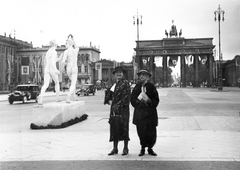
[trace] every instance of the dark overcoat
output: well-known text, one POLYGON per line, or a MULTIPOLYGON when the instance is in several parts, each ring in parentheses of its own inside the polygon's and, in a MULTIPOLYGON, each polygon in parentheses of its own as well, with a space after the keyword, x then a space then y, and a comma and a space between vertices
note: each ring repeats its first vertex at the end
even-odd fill
POLYGON ((144 84, 141 82, 139 82, 134 88, 131 95, 131 103, 134 108, 133 120, 133 124, 137 125, 140 122, 138 121, 146 118, 142 116, 141 113, 145 112, 145 114, 148 114, 147 118, 150 124, 155 125, 153 126, 158 126, 158 116, 157 109, 156 109, 159 103, 159 99, 158 92, 156 88, 152 83, 148 82, 144 84), (141 91, 142 87, 146 87, 146 93, 149 98, 150 98, 151 102, 146 105, 141 102, 138 98, 138 97, 142 90, 141 91))
POLYGON ((117 82, 115 87, 114 92, 110 91, 106 92, 106 95, 104 100, 104 104, 108 103, 109 100, 112 100, 112 103, 110 111, 110 117, 115 114, 117 115, 121 115, 123 119, 124 123, 123 126, 119 127, 117 127, 117 132, 116 129, 116 125, 110 123, 110 141, 119 140, 130 140, 129 137, 129 119, 130 113, 129 108, 131 91, 130 86, 128 81, 124 79, 122 79, 117 82), (118 130, 122 131, 121 132, 120 134, 118 130))

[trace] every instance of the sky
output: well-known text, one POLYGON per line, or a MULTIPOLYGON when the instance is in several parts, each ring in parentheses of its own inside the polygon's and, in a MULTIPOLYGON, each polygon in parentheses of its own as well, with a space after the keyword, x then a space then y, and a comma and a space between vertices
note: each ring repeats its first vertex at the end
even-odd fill
POLYGON ((160 40, 166 37, 165 30, 169 31, 173 20, 178 30, 182 29, 182 37, 187 38, 213 38, 213 42, 218 52, 219 36, 219 32, 218 21, 214 22, 214 12, 218 9, 219 5, 225 12, 225 22, 221 21, 221 49, 224 60, 229 60, 240 54, 240 0, 1 0, 1 7, 0 14, 1 18, 0 35, 9 34, 15 35, 17 39, 33 43, 33 47, 40 47, 48 44, 50 39, 55 39, 59 45, 64 45, 68 35, 72 34, 78 46, 90 46, 90 43, 101 51, 100 57, 103 59, 109 59, 121 62, 130 62, 134 53, 133 47, 136 48, 137 32, 137 26, 133 24, 133 16, 137 15, 142 16, 142 25, 139 25, 139 40, 160 40))

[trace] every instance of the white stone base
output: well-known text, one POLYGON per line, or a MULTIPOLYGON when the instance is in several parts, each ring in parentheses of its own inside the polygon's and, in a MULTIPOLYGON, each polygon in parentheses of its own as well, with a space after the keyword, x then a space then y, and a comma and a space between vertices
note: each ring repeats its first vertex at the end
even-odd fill
POLYGON ((56 126, 69 121, 69 120, 81 117, 86 112, 85 109, 85 101, 71 101, 71 103, 66 103, 66 101, 62 101, 64 102, 46 103, 48 104, 39 105, 35 105, 34 104, 32 114, 33 112, 33 119, 32 123, 38 126, 44 126, 51 125, 56 126))

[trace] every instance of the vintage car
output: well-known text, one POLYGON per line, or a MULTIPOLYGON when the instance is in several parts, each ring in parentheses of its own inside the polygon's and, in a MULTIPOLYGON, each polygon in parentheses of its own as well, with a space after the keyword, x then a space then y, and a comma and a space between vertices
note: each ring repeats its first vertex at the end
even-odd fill
POLYGON ((37 99, 40 92, 40 89, 38 85, 32 84, 21 84, 23 85, 18 85, 15 89, 14 91, 9 94, 8 100, 10 104, 13 104, 14 101, 23 101, 21 102, 25 103, 29 100, 35 100, 37 103, 37 99))
POLYGON ((96 89, 95 85, 91 84, 86 84, 82 85, 77 91, 76 89, 76 95, 81 96, 79 95, 89 96, 87 95, 91 94, 95 95, 96 91, 96 89))

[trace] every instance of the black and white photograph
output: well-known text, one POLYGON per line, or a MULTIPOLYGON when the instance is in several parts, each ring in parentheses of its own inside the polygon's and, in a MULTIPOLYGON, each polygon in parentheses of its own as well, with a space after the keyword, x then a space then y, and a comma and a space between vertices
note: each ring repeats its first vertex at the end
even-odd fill
POLYGON ((0 170, 148 170, 240 170, 240 164, 240 0, 96 0, 1 0, 0 50, 0 170))

